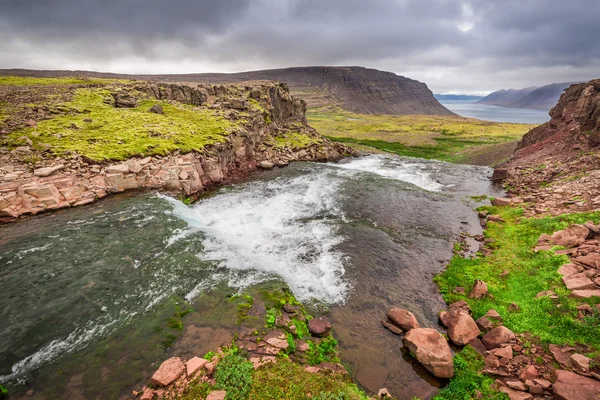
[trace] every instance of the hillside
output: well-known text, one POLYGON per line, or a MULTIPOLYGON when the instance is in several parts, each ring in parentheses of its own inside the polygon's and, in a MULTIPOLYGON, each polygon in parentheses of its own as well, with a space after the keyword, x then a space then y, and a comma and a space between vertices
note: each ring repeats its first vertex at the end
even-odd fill
POLYGON ((517 90, 512 89, 506 90, 500 90, 492 93, 481 100, 477 102, 483 104, 495 105, 503 107, 532 109, 549 110, 556 104, 564 90, 574 83, 554 83, 540 87, 533 87, 517 90))
POLYGON ((436 100, 426 84, 393 73, 360 67, 300 67, 246 72, 230 74, 141 75, 127 75, 91 72, 87 71, 43 71, 21 70, 0 70, 0 75, 60 77, 79 75, 104 78, 138 79, 160 81, 180 81, 202 83, 232 83, 256 80, 272 80, 284 82, 290 87, 291 94, 307 101, 309 108, 334 105, 356 113, 373 114, 393 114, 402 115, 413 114, 436 115, 455 115, 436 100))

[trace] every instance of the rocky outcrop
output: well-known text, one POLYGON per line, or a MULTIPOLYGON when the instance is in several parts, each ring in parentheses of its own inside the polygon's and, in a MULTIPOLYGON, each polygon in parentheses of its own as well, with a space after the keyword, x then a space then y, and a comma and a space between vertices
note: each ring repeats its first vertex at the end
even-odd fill
POLYGON ((353 151, 323 138, 306 124, 306 103, 292 97, 285 84, 257 82, 246 87, 242 86, 152 83, 140 82, 120 89, 113 98, 124 103, 132 96, 121 92, 144 93, 152 98, 221 110, 232 119, 244 118, 238 129, 227 136, 225 142, 205 146, 202 150, 183 154, 176 152, 169 155, 132 158, 124 162, 100 164, 74 155, 69 158, 58 158, 28 147, 0 150, 0 222, 11 221, 21 216, 89 204, 110 194, 131 190, 156 190, 193 197, 203 191, 246 174, 266 162, 273 166, 284 166, 291 161, 334 161, 353 151), (289 134, 306 136, 308 144, 298 147, 277 144, 276 138, 284 138, 289 134), (34 163, 29 162, 32 154, 42 159, 34 163), (259 106, 250 107, 251 100, 259 106))
MULTIPOLYGON (((391 73, 362 67, 345 67, 317 66, 315 67, 299 67, 245 72, 230 74, 217 73, 170 75, 127 75, 81 71, 80 74, 91 77, 110 78, 137 79, 156 81, 182 81, 208 84, 221 83, 235 83, 258 80, 280 81, 288 84, 294 95, 300 95, 307 100, 311 107, 330 106, 339 106, 353 112, 372 114, 397 114, 456 115, 439 103, 425 83, 391 73)), ((65 77, 72 76, 73 71, 44 71, 10 70, 9 75, 65 77)))
POLYGON ((510 188, 509 195, 520 200, 527 215, 556 214, 600 210, 600 197, 596 189, 600 184, 600 159, 597 155, 600 145, 600 78, 587 83, 572 85, 563 94, 557 104, 550 112, 551 120, 535 128, 526 134, 520 142, 512 159, 498 170, 495 175, 504 178, 510 188))

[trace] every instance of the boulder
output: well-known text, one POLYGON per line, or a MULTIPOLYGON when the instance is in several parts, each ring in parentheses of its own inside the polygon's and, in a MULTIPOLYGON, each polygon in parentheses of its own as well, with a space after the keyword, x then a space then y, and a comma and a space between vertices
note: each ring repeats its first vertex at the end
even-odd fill
POLYGON ((311 319, 308 323, 308 328, 311 335, 318 337, 322 337, 326 335, 331 331, 332 327, 329 321, 321 317, 322 318, 315 318, 311 319))
POLYGON ((500 182, 505 180, 509 178, 509 173, 507 169, 505 168, 495 168, 492 175, 492 181, 495 182, 500 182))
POLYGON ((442 335, 434 329, 426 328, 415 328, 408 331, 403 340, 404 345, 428 371, 438 378, 450 378, 454 376, 454 370, 451 350, 448 344, 442 335))
POLYGON ((560 400, 598 400, 598 395, 600 392, 600 381, 585 377, 569 371, 561 370, 555 371, 556 381, 553 385, 554 398, 560 400))
POLYGON ((172 357, 163 362, 159 368, 154 374, 151 379, 152 384, 156 386, 168 386, 182 375, 185 369, 185 366, 179 357, 172 357))
POLYGON ((492 322, 486 317, 485 316, 480 318, 475 321, 479 329, 483 332, 487 332, 491 330, 494 326, 492 322))
POLYGON ((448 327, 447 332, 450 339, 455 345, 463 346, 479 336, 480 331, 476 323, 470 315, 464 311, 459 310, 448 313, 448 327))
POLYGON ((590 253, 586 255, 574 258, 574 260, 591 268, 599 268, 600 266, 600 253, 590 253))
POLYGON ((596 287, 595 283, 588 277, 587 277, 585 273, 577 273, 579 274, 574 274, 562 277, 563 281, 569 290, 580 290, 595 289, 596 287))
POLYGON ((202 368, 208 363, 208 361, 202 358, 196 356, 186 362, 186 372, 188 377, 190 377, 202 368))
POLYGON ((157 103, 153 105, 148 111, 152 113, 160 114, 164 114, 164 111, 161 105, 157 103))
POLYGON ((496 207, 506 206, 510 205, 510 199, 506 198, 496 198, 491 201, 492 206, 498 206, 496 207))
POLYGON ((262 161, 259 163, 259 167, 266 170, 273 169, 274 167, 274 163, 267 161, 262 161))
POLYGON ((41 177, 45 177, 49 176, 55 172, 64 168, 64 164, 59 164, 51 167, 47 167, 36 169, 34 171, 34 176, 41 177))
POLYGON ((409 311, 404 309, 398 308, 393 308, 388 311, 387 316, 388 320, 395 325, 399 327, 405 331, 408 331, 412 329, 419 328, 419 324, 415 316, 409 311))
POLYGON ((487 349, 492 349, 500 347, 502 344, 515 342, 516 337, 514 333, 504 326, 500 326, 493 329, 484 335, 482 339, 483 343, 487 349))
POLYGON ((588 372, 590 368, 590 365, 591 359, 587 357, 580 354, 573 354, 570 358, 571 363, 576 370, 584 372, 588 372))
POLYGON ((582 244, 589 235, 590 231, 583 225, 573 224, 569 228, 555 232, 551 237, 551 241, 557 245, 562 246, 569 248, 576 247, 582 244))
POLYGON ((469 295, 469 298, 480 299, 486 297, 488 293, 488 289, 487 285, 484 281, 480 280, 476 280, 472 289, 469 295))

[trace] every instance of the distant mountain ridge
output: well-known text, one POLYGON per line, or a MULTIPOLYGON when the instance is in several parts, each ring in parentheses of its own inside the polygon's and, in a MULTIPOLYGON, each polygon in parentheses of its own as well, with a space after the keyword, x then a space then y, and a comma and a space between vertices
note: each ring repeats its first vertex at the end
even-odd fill
POLYGON ((492 93, 477 102, 483 104, 495 105, 501 107, 549 110, 555 105, 564 91, 576 82, 569 82, 567 83, 555 83, 539 87, 534 86, 522 89, 517 89, 499 90, 492 93))
POLYGON ((452 116, 456 115, 439 103, 425 83, 388 72, 362 67, 342 67, 316 66, 254 71, 228 74, 218 73, 164 75, 132 75, 79 71, 43 71, 21 70, 0 70, 0 75, 43 76, 66 76, 81 75, 93 77, 121 78, 168 81, 180 81, 218 84, 257 80, 272 80, 287 83, 293 95, 306 100, 309 107, 337 106, 356 113, 405 115, 410 114, 441 115, 452 116))

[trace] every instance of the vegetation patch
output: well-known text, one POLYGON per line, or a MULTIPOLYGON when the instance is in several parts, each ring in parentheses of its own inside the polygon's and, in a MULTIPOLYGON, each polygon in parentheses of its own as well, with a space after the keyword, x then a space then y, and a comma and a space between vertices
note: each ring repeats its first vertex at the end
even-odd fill
POLYGON ((277 148, 290 148, 294 150, 298 150, 306 148, 313 144, 318 144, 322 143, 322 139, 317 137, 311 137, 306 134, 298 132, 289 132, 282 136, 276 136, 274 139, 272 144, 277 148))
POLYGON ((448 386, 440 391, 433 399, 436 400, 460 400, 481 398, 482 399, 505 400, 510 399, 507 395, 490 388, 494 381, 493 379, 479 372, 484 366, 483 358, 469 345, 468 345, 455 355, 453 361, 455 369, 455 375, 450 382, 448 386))
POLYGON ((218 367, 215 373, 215 388, 218 390, 227 390, 226 400, 240 400, 248 398, 248 393, 250 392, 253 381, 252 376, 254 371, 253 364, 240 355, 235 352, 226 356, 219 362, 218 367))
POLYGON ((457 117, 414 115, 395 116, 391 115, 372 115, 356 114, 337 108, 326 107, 307 111, 308 122, 327 138, 345 143, 362 145, 405 156, 417 157, 454 162, 465 162, 474 154, 479 154, 487 148, 518 140, 535 125, 500 123, 457 117))
POLYGON ((479 318, 492 308, 498 311, 504 320, 504 325, 516 333, 530 332, 541 339, 542 343, 564 344, 573 345, 577 343, 589 345, 596 350, 600 349, 600 321, 598 312, 593 316, 578 319, 577 304, 588 303, 596 310, 595 304, 600 303, 600 298, 576 299, 569 297, 569 293, 557 271, 559 267, 569 262, 566 255, 557 255, 552 251, 532 251, 542 233, 551 234, 574 223, 582 223, 591 220, 597 223, 600 219, 600 213, 567 214, 555 217, 535 218, 522 218, 523 212, 522 208, 500 207, 480 207, 490 213, 499 215, 507 222, 503 223, 489 222, 484 235, 494 241, 490 245, 493 250, 489 256, 467 259, 454 255, 445 272, 435 278, 447 303, 451 303, 460 300, 466 300, 473 311, 474 318, 479 318), (469 293, 475 279, 481 279, 487 283, 491 295, 481 300, 470 299, 464 294, 453 292, 458 285, 466 288, 465 293, 469 293), (545 296, 536 298, 537 294, 552 289, 558 296, 557 301, 545 296), (514 301, 520 309, 515 311, 508 308, 514 301), (510 272, 505 276, 499 276, 504 271, 510 272))
POLYGON ((269 363, 254 372, 252 385, 248 400, 273 400, 277 399, 302 400, 309 398, 313 399, 328 400, 340 399, 349 400, 361 400, 367 398, 351 380, 349 376, 344 374, 318 373, 309 373, 302 366, 281 358, 276 364, 269 363))
POLYGON ((69 77, 57 78, 49 77, 45 78, 41 77, 31 77, 9 76, 0 76, 0 85, 28 86, 39 85, 88 85, 86 86, 100 85, 112 83, 124 83, 131 82, 128 80, 106 79, 96 78, 74 77, 69 77))
POLYGON ((308 341, 309 349, 306 353, 306 359, 310 365, 315 365, 319 364, 323 362, 330 362, 335 363, 339 362, 337 347, 338 343, 336 339, 330 336, 325 338, 318 342, 308 341))
POLYGON ((47 120, 39 121, 37 126, 13 132, 5 139, 5 145, 12 147, 23 145, 23 137, 30 139, 35 149, 40 150, 48 149, 55 154, 61 156, 76 153, 94 161, 123 160, 134 156, 165 155, 175 150, 186 152, 203 149, 206 145, 224 141, 234 125, 211 110, 196 108, 186 105, 141 98, 136 108, 117 108, 113 106, 111 93, 106 89, 92 88, 78 88, 72 100, 61 105, 64 113, 47 120), (158 114, 147 111, 156 103, 162 106, 164 114, 158 114))

